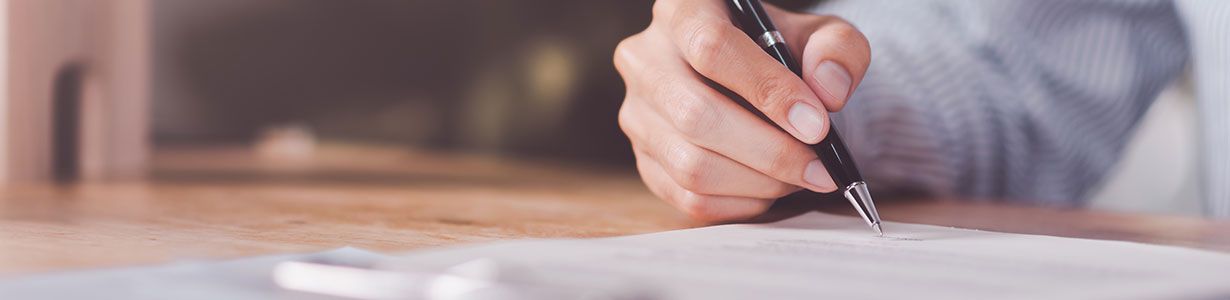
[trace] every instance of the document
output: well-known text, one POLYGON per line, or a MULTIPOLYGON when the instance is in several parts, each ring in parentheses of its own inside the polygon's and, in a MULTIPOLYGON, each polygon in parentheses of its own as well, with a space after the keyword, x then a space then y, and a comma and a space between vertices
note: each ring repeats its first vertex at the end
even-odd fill
POLYGON ((818 213, 810 213, 776 223, 727 225, 612 238, 557 240, 526 240, 447 248, 388 255, 348 248, 312 254, 295 254, 222 261, 181 262, 156 266, 48 274, 0 280, 0 299, 335 299, 339 296, 361 299, 1230 299, 1230 254, 1159 245, 991 232, 890 222, 883 224, 888 236, 878 238, 857 218, 818 213))
POLYGON ((647 298, 688 299, 1230 299, 1230 254, 1191 249, 1125 242, 1002 233, 890 222, 883 225, 888 236, 876 237, 859 218, 811 213, 776 223, 728 225, 604 239, 514 242, 412 253, 397 259, 403 268, 441 268, 479 259, 501 262, 537 273, 540 281, 569 280, 587 276, 606 276, 643 288, 647 298))

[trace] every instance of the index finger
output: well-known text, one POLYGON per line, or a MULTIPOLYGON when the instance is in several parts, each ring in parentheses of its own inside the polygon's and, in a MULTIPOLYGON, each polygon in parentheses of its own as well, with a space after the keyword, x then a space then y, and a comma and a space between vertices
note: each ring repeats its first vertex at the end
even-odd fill
POLYGON ((819 142, 826 134, 829 126, 828 117, 820 108, 824 107, 819 98, 803 80, 769 55, 758 45, 731 22, 727 7, 721 1, 659 1, 655 6, 655 11, 665 22, 673 42, 695 71, 734 92, 746 100, 766 117, 800 141, 811 144, 819 142))

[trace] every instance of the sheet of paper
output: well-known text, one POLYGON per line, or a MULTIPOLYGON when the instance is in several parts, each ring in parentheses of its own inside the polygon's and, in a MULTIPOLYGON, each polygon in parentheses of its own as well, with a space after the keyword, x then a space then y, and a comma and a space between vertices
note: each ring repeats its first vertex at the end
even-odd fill
POLYGON ((331 299, 287 291, 279 288, 273 283, 272 270, 279 263, 287 261, 327 261, 352 264, 368 264, 391 257, 354 248, 341 248, 328 251, 304 254, 287 254, 252 257, 224 261, 188 260, 158 265, 39 274, 28 276, 0 278, 0 299, 86 299, 161 300, 166 299, 197 300, 294 299, 331 299))
POLYGON ((516 281, 544 281, 559 285, 643 290, 648 299, 1200 299, 1230 299, 1230 254, 1146 244, 999 233, 900 223, 885 223, 889 238, 874 237, 860 219, 815 213, 772 224, 728 225, 614 238, 567 240, 532 240, 447 248, 388 256, 349 248, 311 254, 293 254, 224 261, 189 261, 153 266, 57 273, 0 279, 0 299, 332 299, 283 289, 274 284, 274 268, 288 261, 328 262, 352 265, 373 265, 436 273, 480 262, 495 262, 516 281))
POLYGON ((660 296, 669 299, 1022 299, 1230 299, 1230 254, 1137 243, 1012 234, 897 223, 884 224, 889 237, 875 237, 860 219, 813 213, 773 224, 729 225, 606 239, 516 242, 424 252, 403 256, 400 263, 419 268, 438 268, 480 258, 491 259, 565 276, 619 275, 621 279, 637 280, 660 296))

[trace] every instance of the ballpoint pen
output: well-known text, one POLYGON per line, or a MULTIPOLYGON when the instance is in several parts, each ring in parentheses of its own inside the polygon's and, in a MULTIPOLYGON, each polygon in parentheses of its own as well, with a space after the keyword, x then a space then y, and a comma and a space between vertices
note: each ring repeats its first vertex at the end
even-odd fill
MULTIPOLYGON (((811 146, 844 196, 855 208, 868 225, 880 235, 883 235, 879 217, 868 189, 852 158, 831 121, 829 132, 823 140, 811 146)), ((736 22, 743 31, 769 54, 798 76, 802 76, 801 67, 791 54, 781 34, 775 27, 758 0, 726 0, 736 22)), ((738 97, 733 97, 743 106, 767 121, 770 120, 745 100, 738 97)))

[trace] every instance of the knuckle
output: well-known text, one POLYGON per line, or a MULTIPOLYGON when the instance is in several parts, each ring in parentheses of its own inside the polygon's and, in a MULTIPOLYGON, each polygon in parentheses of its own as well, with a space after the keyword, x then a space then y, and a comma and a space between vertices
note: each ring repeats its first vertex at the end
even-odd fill
POLYGON ((639 146, 634 143, 632 149, 636 163, 636 167, 639 175, 641 175, 642 180, 652 189, 656 190, 657 185, 650 182, 651 178, 649 172, 654 171, 657 166, 655 166, 656 162, 654 161, 652 153, 643 146, 639 146))
POLYGON ((800 172, 807 162, 800 160, 798 154, 794 153, 789 145, 785 143, 767 144, 765 149, 766 155, 769 159, 765 173, 775 178, 790 178, 792 174, 800 172))
POLYGON ((654 3, 651 9, 652 17, 653 20, 662 20, 669 19, 673 14, 678 6, 677 1, 663 0, 659 0, 654 3))
POLYGON ((615 67, 621 73, 626 73, 631 66, 631 62, 635 61, 637 54, 632 44, 635 43, 638 38, 639 34, 628 37, 623 40, 616 46, 612 60, 615 67))
POLYGON ((677 184, 684 189, 693 192, 708 192, 704 183, 705 175, 701 172, 694 170, 683 170, 681 171, 676 171, 674 176, 677 184))
POLYGON ((694 219, 707 221, 716 220, 720 218, 715 208, 711 197, 689 191, 684 191, 676 200, 681 210, 694 219))
POLYGON ((622 132, 631 137, 630 133, 632 129, 633 123, 633 118, 629 103, 628 102, 632 101, 631 98, 625 98, 624 104, 622 104, 617 116, 617 123, 622 132))
POLYGON ((716 127, 718 120, 718 106, 704 98, 692 93, 685 92, 684 95, 673 97, 674 115, 669 118, 678 132, 688 138, 697 138, 703 136, 716 127))
POLYGON ((722 56, 722 51, 728 42, 729 30, 724 24, 698 21, 692 21, 685 29, 682 39, 686 46, 683 52, 689 59, 696 70, 703 74, 712 73, 712 64, 716 63, 722 56))
POLYGON ((612 62, 618 72, 619 71, 621 73, 626 72, 627 64, 627 56, 631 55, 630 51, 627 44, 629 39, 625 39, 618 44, 615 49, 612 58, 612 62))
POLYGON ((667 158, 670 168, 669 172, 676 183, 683 188, 690 191, 701 191, 704 187, 704 183, 707 176, 707 166, 709 162, 704 152, 698 149, 691 149, 680 147, 675 147, 670 150, 667 158))
POLYGON ((753 83, 752 89, 756 99, 750 101, 755 101, 760 109, 767 114, 770 112, 783 110, 785 103, 789 102, 792 93, 790 89, 792 84, 776 76, 765 75, 767 76, 759 76, 753 83))

